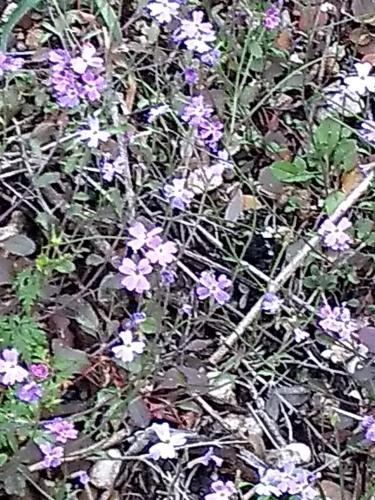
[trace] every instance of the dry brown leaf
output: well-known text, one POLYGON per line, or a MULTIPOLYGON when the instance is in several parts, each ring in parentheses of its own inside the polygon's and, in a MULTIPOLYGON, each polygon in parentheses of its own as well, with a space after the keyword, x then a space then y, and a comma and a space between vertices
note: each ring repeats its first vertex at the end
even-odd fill
POLYGON ((367 54, 362 58, 362 62, 368 62, 373 66, 375 66, 375 53, 370 53, 372 54, 367 54))
POLYGON ((366 23, 366 24, 375 25, 375 0, 352 0, 352 11, 355 17, 359 20, 366 23))
POLYGON ((375 36, 371 33, 369 31, 366 27, 360 27, 354 29, 350 34, 349 38, 352 43, 356 46, 358 53, 362 55, 371 54, 375 52, 375 36))
POLYGON ((252 195, 242 195, 241 202, 242 209, 243 211, 252 210, 257 210, 262 209, 263 205, 259 200, 258 198, 252 195))
POLYGON ((350 171, 343 174, 341 178, 341 191, 345 193, 346 194, 350 192, 362 181, 363 177, 363 176, 359 170, 359 169, 355 168, 350 171))
POLYGON ((128 83, 126 96, 125 101, 126 107, 129 114, 132 112, 136 93, 137 89, 137 85, 135 80, 131 77, 128 78, 128 83))
POLYGON ((329 16, 326 12, 322 12, 319 7, 310 6, 304 8, 301 12, 299 23, 299 29, 304 32, 310 32, 314 27, 319 28, 325 26, 329 20, 329 16))
POLYGON ((290 49, 292 44, 292 40, 290 34, 287 30, 283 30, 277 36, 275 41, 276 47, 282 50, 288 50, 290 49))

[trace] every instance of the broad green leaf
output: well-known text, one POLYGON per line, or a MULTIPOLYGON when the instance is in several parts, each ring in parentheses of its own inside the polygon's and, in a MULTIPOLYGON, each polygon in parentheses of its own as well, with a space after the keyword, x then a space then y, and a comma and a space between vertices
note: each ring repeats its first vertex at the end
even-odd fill
POLYGON ((334 164, 340 167, 344 167, 345 171, 352 170, 350 169, 354 168, 357 162, 357 152, 356 141, 351 139, 342 139, 338 144, 336 149, 334 153, 334 164))
POLYGON ((328 215, 331 215, 342 201, 345 197, 344 193, 340 191, 336 191, 328 195, 324 203, 324 208, 328 215))
POLYGON ((294 162, 284 161, 277 161, 270 165, 270 169, 272 174, 279 180, 283 182, 304 182, 310 179, 316 175, 310 172, 306 172, 306 164, 302 159, 294 162))
POLYGON ((342 126, 335 121, 329 118, 327 118, 319 125, 315 132, 314 137, 314 141, 315 147, 319 153, 326 155, 331 155, 338 143, 340 139, 342 126))
POLYGON ((7 42, 10 34, 13 29, 26 13, 40 4, 42 0, 21 0, 15 9, 10 15, 8 19, 5 24, 1 28, 2 32, 0 45, 2 50, 5 51, 7 47, 7 42))
POLYGON ((118 18, 113 9, 109 3, 109 0, 94 0, 98 13, 101 15, 109 31, 110 35, 115 42, 121 42, 122 38, 121 28, 119 23, 118 18))
POLYGON ((140 329, 142 333, 148 334, 152 334, 157 332, 157 324, 156 320, 152 317, 148 317, 144 322, 140 323, 139 328, 140 329))

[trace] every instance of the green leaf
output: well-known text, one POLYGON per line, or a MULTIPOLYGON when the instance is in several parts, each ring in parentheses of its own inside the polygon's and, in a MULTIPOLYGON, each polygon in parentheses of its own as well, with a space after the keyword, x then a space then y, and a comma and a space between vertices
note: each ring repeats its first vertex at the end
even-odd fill
POLYGON ((307 171, 305 162, 301 159, 296 159, 293 163, 288 161, 277 161, 270 165, 269 169, 270 168, 272 175, 282 182, 304 182, 310 179, 315 176, 315 174, 307 171))
POLYGON ((121 42, 122 38, 121 28, 117 17, 114 11, 107 0, 94 0, 98 12, 102 17, 109 31, 109 33, 112 39, 117 42, 121 42))
POLYGON ((5 24, 1 27, 2 29, 1 43, 0 44, 2 50, 5 51, 7 47, 7 42, 10 34, 13 29, 27 12, 32 9, 38 6, 41 2, 41 0, 21 0, 17 6, 10 15, 8 19, 5 24))
POLYGON ((337 145, 340 139, 342 126, 335 121, 329 118, 327 118, 319 125, 315 132, 314 137, 314 143, 317 151, 325 155, 329 155, 333 152, 337 145))
POLYGON ((338 144, 337 148, 334 153, 334 164, 340 167, 344 167, 346 171, 350 170, 356 166, 357 160, 357 152, 356 141, 351 139, 342 139, 338 144))
POLYGON ((71 261, 69 257, 63 257, 56 263, 55 267, 55 270, 63 274, 68 274, 75 271, 76 267, 74 263, 74 262, 71 261))
POLYGON ((70 378, 74 374, 81 373, 84 368, 87 368, 90 364, 89 358, 85 352, 66 346, 62 345, 57 339, 52 339, 52 349, 54 353, 54 357, 53 362, 55 369, 60 372, 59 375, 64 378, 70 378))
POLYGON ((328 215, 331 215, 342 201, 345 197, 344 193, 340 191, 339 191, 329 194, 326 199, 325 198, 324 207, 328 215))
POLYGON ((8 458, 8 456, 4 453, 0 453, 0 468, 5 464, 8 458))
POLYGON ((61 176, 60 173, 56 172, 47 172, 38 177, 35 182, 35 185, 40 188, 43 188, 48 186, 59 181, 61 176))
POLYGON ((142 333, 149 334, 153 334, 157 332, 157 321, 152 317, 148 317, 144 322, 140 323, 139 328, 140 329, 142 333))

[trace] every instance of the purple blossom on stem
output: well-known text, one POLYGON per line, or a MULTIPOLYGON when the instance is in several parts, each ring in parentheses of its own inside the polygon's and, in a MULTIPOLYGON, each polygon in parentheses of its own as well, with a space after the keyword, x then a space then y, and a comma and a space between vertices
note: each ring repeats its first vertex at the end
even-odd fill
POLYGON ((80 74, 78 75, 82 75, 90 68, 95 68, 103 70, 103 58, 96 56, 96 49, 93 45, 89 44, 85 44, 82 49, 81 55, 79 57, 75 57, 71 59, 71 65, 74 72, 80 74))
POLYGON ((80 470, 73 473, 72 473, 70 477, 77 480, 83 485, 85 485, 89 483, 90 479, 86 471, 82 470, 80 470))
POLYGON ((0 77, 2 77, 5 73, 18 70, 22 68, 24 61, 22 58, 18 57, 14 57, 0 52, 0 77))
POLYGON ((207 105, 204 101, 203 95, 199 95, 191 97, 188 103, 184 108, 181 116, 182 120, 186 122, 192 126, 200 126, 204 118, 210 118, 213 113, 213 108, 207 105))
POLYGON ((50 443, 46 443, 38 445, 41 451, 44 456, 43 459, 43 466, 46 468, 53 468, 57 467, 61 464, 64 453, 63 447, 59 446, 55 446, 50 443))
POLYGON ((162 228, 158 227, 148 230, 145 227, 142 223, 136 221, 129 229, 129 234, 133 239, 128 242, 128 246, 135 252, 146 247, 150 249, 154 249, 155 248, 162 243, 162 238, 158 235, 162 232, 162 228))
POLYGON ((125 328, 128 329, 136 329, 138 326, 140 324, 146 320, 146 314, 142 312, 136 312, 132 314, 131 313, 128 320, 123 323, 125 328))
POLYGON ((165 285, 173 284, 176 280, 176 273, 169 269, 165 268, 160 271, 160 275, 162 283, 165 285))
POLYGON ((0 383, 4 385, 12 385, 18 382, 23 382, 29 375, 28 371, 22 367, 18 363, 18 354, 17 350, 13 348, 14 349, 4 349, 2 352, 2 359, 0 359, 0 383))
POLYGON ((276 29, 281 23, 281 17, 279 8, 273 5, 267 8, 264 14, 263 22, 263 26, 265 29, 270 31, 276 29))
POLYGON ((364 436, 366 440, 370 441, 375 442, 375 420, 372 416, 368 415, 362 418, 361 426, 364 432, 364 436))
POLYGON ((236 489, 234 484, 232 481, 228 481, 224 482, 219 480, 212 483, 211 486, 212 493, 210 493, 205 496, 205 500, 229 500, 232 495, 236 493, 236 489))
POLYGON ((218 141, 222 138, 224 125, 221 121, 217 119, 211 120, 203 119, 200 123, 198 129, 198 135, 208 146, 214 150, 216 150, 218 141))
POLYGON ((42 389, 40 385, 33 381, 19 387, 17 390, 16 395, 19 400, 26 402, 34 402, 38 400, 39 400, 42 395, 42 389))
POLYGON ((186 67, 183 72, 185 81, 188 85, 193 85, 198 81, 199 75, 198 71, 195 68, 191 67, 186 67))
POLYGON ((53 436, 56 442, 65 444, 69 440, 73 440, 77 438, 79 432, 75 428, 73 423, 60 417, 57 417, 52 420, 44 424, 45 429, 50 432, 53 436))
POLYGON ((196 10, 191 13, 191 20, 186 19, 182 19, 179 26, 175 31, 172 38, 176 42, 182 42, 188 50, 197 52, 199 54, 205 53, 211 50, 209 43, 215 41, 216 37, 212 24, 209 22, 203 22, 204 14, 202 11, 196 10))
POLYGON ((186 209, 186 207, 190 205, 191 202, 194 197, 194 193, 186 187, 186 179, 179 179, 175 178, 168 184, 164 185, 163 191, 164 195, 169 202, 172 208, 176 208, 182 210, 186 209))
POLYGON ((83 81, 82 90, 85 96, 90 102, 94 102, 99 100, 102 92, 106 88, 106 83, 105 78, 101 76, 96 74, 89 70, 81 75, 82 83, 83 81))
POLYGON ((198 56, 201 62, 209 66, 213 66, 217 64, 218 63, 220 59, 221 53, 218 49, 212 49, 198 56))
POLYGON ((87 142, 87 146, 91 148, 97 148, 100 142, 106 142, 110 138, 110 134, 106 131, 100 130, 100 125, 98 117, 88 117, 88 128, 84 130, 79 131, 77 135, 79 139, 83 142, 87 142))
POLYGON ((30 374, 37 378, 42 379, 42 380, 47 378, 49 374, 49 370, 47 366, 47 365, 40 363, 34 363, 29 366, 29 368, 30 374))
POLYGON ((266 292, 263 297, 261 307, 262 311, 268 314, 276 314, 280 309, 283 302, 283 300, 281 299, 275 294, 271 292, 266 292))
POLYGON ((180 309, 180 312, 187 315, 187 316, 191 316, 193 308, 190 304, 183 304, 180 309))
POLYGON ((112 351, 115 357, 125 363, 130 362, 135 358, 135 354, 139 354, 143 353, 146 344, 142 341, 133 340, 133 333, 129 330, 118 333, 122 342, 123 343, 112 348, 112 351))
POLYGON ((196 288, 196 293, 199 300, 203 300, 207 298, 211 298, 220 305, 226 304, 230 298, 230 294, 224 290, 232 286, 232 281, 227 278, 224 274, 220 274, 217 279, 212 271, 203 271, 200 276, 199 283, 196 288))
POLYGON ((357 323, 352 320, 350 310, 346 307, 344 305, 332 307, 327 304, 324 305, 319 308, 319 315, 321 319, 318 323, 323 330, 330 333, 334 333, 344 340, 350 338, 358 328, 357 323))
POLYGON ((146 291, 150 290, 151 285, 145 276, 152 272, 152 268, 148 259, 144 258, 140 260, 137 264, 129 258, 124 258, 119 268, 119 272, 124 275, 121 280, 122 285, 129 291, 134 291, 140 294, 146 291))
POLYGON ((214 448, 210 447, 206 453, 202 456, 195 460, 195 463, 199 463, 203 465, 208 466, 211 461, 213 461, 217 467, 221 467, 222 463, 223 463, 223 459, 219 457, 214 454, 214 448))
POLYGON ((114 177, 117 175, 121 175, 124 173, 125 167, 122 159, 119 157, 113 160, 111 153, 103 153, 102 158, 99 165, 100 171, 104 180, 108 182, 112 182, 114 177))
POLYGON ((149 0, 146 6, 146 10, 148 10, 150 16, 159 23, 162 24, 169 23, 178 15, 178 11, 182 2, 181 0, 149 0))
POLYGON ((321 238, 321 244, 326 247, 334 251, 340 252, 349 249, 352 241, 351 237, 344 232, 351 227, 351 223, 345 216, 336 224, 328 219, 322 223, 318 231, 321 238))
POLYGON ((178 249, 175 243, 170 241, 160 244, 156 247, 146 252, 146 256, 152 264, 158 264, 164 267, 172 263, 176 259, 175 254, 177 253, 178 249))

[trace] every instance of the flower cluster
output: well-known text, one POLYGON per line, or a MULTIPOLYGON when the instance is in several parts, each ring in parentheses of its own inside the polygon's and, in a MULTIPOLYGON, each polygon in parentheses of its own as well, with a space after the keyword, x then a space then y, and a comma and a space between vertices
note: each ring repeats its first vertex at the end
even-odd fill
POLYGON ((259 469, 260 480, 259 484, 255 486, 255 493, 264 496, 281 497, 287 494, 298 500, 313 500, 319 498, 318 492, 310 485, 317 479, 316 475, 311 474, 306 470, 300 467, 296 467, 295 463, 291 462, 285 464, 279 468, 259 469))
POLYGON ((217 304, 222 305, 226 303, 230 298, 230 294, 225 290, 232 286, 232 281, 227 278, 224 274, 221 274, 216 278, 213 272, 209 271, 203 271, 200 276, 198 284, 196 288, 196 293, 199 300, 204 300, 208 298, 212 298, 217 304))
POLYGON ((164 241, 160 235, 162 228, 155 228, 148 231, 142 223, 137 222, 129 228, 129 234, 131 238, 127 245, 132 249, 134 253, 140 251, 142 255, 137 261, 127 257, 123 259, 119 268, 119 272, 123 275, 121 282, 124 287, 129 291, 134 291, 140 294, 151 289, 151 285, 147 277, 154 270, 153 266, 159 265, 162 273, 170 270, 166 267, 174 262, 177 251, 177 247, 175 243, 171 241, 164 241))
POLYGON ((265 29, 270 31, 276 29, 281 23, 281 18, 280 9, 276 6, 274 5, 270 5, 266 10, 264 14, 263 22, 263 26, 265 29))
POLYGON ((368 415, 364 417, 363 418, 361 424, 364 434, 365 439, 372 442, 375 442, 375 420, 372 416, 368 415))
POLYGON ((358 328, 356 322, 352 320, 350 310, 343 305, 334 307, 333 308, 327 304, 320 307, 319 314, 321 319, 318 323, 323 330, 329 333, 333 333, 343 340, 349 339, 358 328))
POLYGON ((176 447, 181 446, 185 444, 187 440, 182 434, 176 433, 171 434, 171 430, 168 423, 165 422, 161 424, 154 423, 151 427, 157 436, 160 441, 151 447, 149 451, 149 455, 152 459, 157 460, 160 458, 165 459, 171 458, 171 459, 176 457, 176 447))
POLYGON ((271 292, 266 292, 263 296, 262 300, 261 309, 264 312, 268 314, 276 314, 280 309, 283 302, 283 300, 281 299, 275 294, 271 292))
POLYGON ((321 244, 325 247, 335 251, 339 252, 347 250, 351 246, 349 246, 352 241, 351 237, 344 232, 352 226, 350 222, 345 216, 336 224, 328 219, 322 223, 318 231, 321 239, 321 244))
POLYGON ((212 151, 217 151, 218 143, 223 135, 223 123, 219 120, 212 117, 214 111, 213 108, 205 103, 203 95, 198 95, 190 98, 183 110, 181 117, 183 121, 194 127, 197 137, 203 141, 205 145, 209 147, 212 151))
POLYGON ((56 417, 50 421, 46 422, 44 426, 48 436, 53 442, 50 441, 39 444, 39 448, 43 455, 43 465, 45 468, 58 467, 61 463, 64 453, 64 447, 55 444, 58 443, 65 444, 69 440, 73 440, 77 438, 78 432, 75 428, 73 423, 60 417, 56 417))
POLYGON ((222 480, 212 482, 211 487, 212 493, 205 495, 205 500, 229 500, 232 496, 232 495, 236 493, 236 489, 234 483, 230 481, 223 482, 222 480))
POLYGON ((101 94, 106 86, 106 82, 102 74, 104 70, 104 62, 102 58, 97 56, 95 47, 90 44, 85 44, 82 49, 80 55, 76 57, 72 57, 68 51, 61 49, 51 50, 48 57, 51 64, 49 82, 59 105, 63 107, 75 107, 83 100, 87 100, 91 102, 96 102, 101 98, 101 94))
POLYGON ((4 76, 5 73, 14 71, 18 70, 22 68, 24 64, 24 60, 22 58, 18 57, 14 57, 0 52, 0 78, 4 76))

